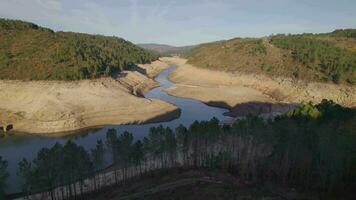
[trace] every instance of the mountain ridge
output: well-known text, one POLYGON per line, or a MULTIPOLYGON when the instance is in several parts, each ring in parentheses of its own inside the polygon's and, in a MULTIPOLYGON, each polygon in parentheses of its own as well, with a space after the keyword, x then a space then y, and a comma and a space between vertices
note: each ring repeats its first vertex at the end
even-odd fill
POLYGON ((346 29, 322 34, 305 34, 287 35, 281 34, 259 38, 236 38, 219 42, 206 43, 199 45, 184 53, 184 57, 187 58, 189 63, 195 66, 210 69, 231 72, 261 74, 272 76, 279 76, 310 81, 341 83, 354 85, 356 82, 356 38, 354 35, 356 29, 346 29))
POLYGON ((136 44, 139 46, 144 49, 149 50, 160 53, 173 54, 178 54, 183 53, 183 52, 191 49, 195 47, 197 45, 179 46, 175 46, 163 44, 151 43, 143 43, 141 44, 136 44))
POLYGON ((33 23, 17 20, 4 19, 0 18, 0 79, 21 80, 75 80, 93 78, 97 78, 101 76, 109 76, 118 72, 129 69, 136 64, 144 64, 158 59, 157 55, 151 52, 145 50, 124 39, 113 36, 92 35, 83 33, 67 32, 60 31, 56 32, 50 29, 39 26, 33 23))

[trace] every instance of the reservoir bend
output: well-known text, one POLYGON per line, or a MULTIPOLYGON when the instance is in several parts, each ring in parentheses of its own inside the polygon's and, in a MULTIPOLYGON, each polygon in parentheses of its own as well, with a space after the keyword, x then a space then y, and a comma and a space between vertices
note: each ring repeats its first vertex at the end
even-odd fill
POLYGON ((155 79, 156 81, 160 83, 160 87, 155 88, 146 93, 144 97, 151 99, 160 99, 176 105, 181 111, 181 115, 177 119, 167 122, 154 123, 138 125, 117 125, 105 126, 99 129, 91 129, 83 131, 80 133, 63 137, 49 137, 34 135, 17 133, 12 136, 8 136, 0 139, 0 156, 9 161, 8 169, 10 176, 8 180, 8 193, 20 192, 21 184, 21 180, 16 174, 18 167, 18 163, 24 158, 31 160, 35 157, 40 149, 44 147, 50 147, 57 142, 63 144, 70 139, 74 142, 85 147, 86 149, 94 148, 97 140, 101 139, 105 142, 106 135, 106 131, 111 128, 116 128, 119 134, 126 130, 132 133, 136 139, 141 139, 148 134, 150 127, 155 127, 160 125, 174 129, 181 124, 188 126, 196 120, 208 120, 214 117, 218 118, 220 120, 226 120, 231 119, 227 116, 222 115, 229 110, 226 109, 209 106, 199 101, 191 99, 171 96, 164 91, 175 84, 168 80, 169 74, 175 69, 176 65, 170 65, 167 69, 161 72, 155 79))

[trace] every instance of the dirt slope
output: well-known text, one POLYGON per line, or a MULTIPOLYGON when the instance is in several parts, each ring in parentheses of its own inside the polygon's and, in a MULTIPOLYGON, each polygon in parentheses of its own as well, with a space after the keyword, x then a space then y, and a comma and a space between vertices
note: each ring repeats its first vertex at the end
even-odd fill
MULTIPOLYGON (((356 47, 356 38, 337 36, 330 33, 324 34, 279 35, 260 38, 237 38, 224 41, 202 44, 186 52, 183 56, 188 59, 188 63, 198 67, 212 70, 223 71, 234 73, 255 74, 259 74, 271 77, 283 77, 310 82, 333 83, 337 84, 354 85, 356 82, 356 53, 354 50, 356 47)), ((356 31, 352 29, 352 33, 356 31)))
POLYGON ((305 101, 319 102, 324 98, 333 100, 338 103, 343 105, 352 107, 356 106, 356 87, 323 83, 309 83, 286 78, 273 78, 261 75, 243 74, 215 71, 206 69, 198 68, 186 63, 186 60, 178 57, 169 58, 170 62, 175 64, 179 67, 168 77, 177 84, 168 91, 171 95, 194 98, 202 101, 206 103, 211 103, 226 107, 234 108, 236 114, 244 110, 235 109, 240 105, 248 105, 247 109, 251 108, 251 103, 256 104, 261 104, 262 107, 253 108, 253 109, 270 111, 273 110, 284 111, 283 107, 288 108, 295 103, 299 103, 305 101), (265 109, 265 103, 269 103, 270 108, 265 109))
POLYGON ((160 59, 149 64, 139 64, 138 66, 142 69, 143 69, 147 76, 151 78, 153 78, 159 74, 162 71, 167 68, 170 63, 171 63, 170 60, 172 58, 166 57, 165 57, 158 58, 160 59))
POLYGON ((117 79, 109 78, 103 78, 92 80, 86 80, 69 82, 59 81, 0 81, 0 122, 4 124, 13 124, 14 130, 35 133, 43 133, 47 134, 51 133, 76 130, 83 128, 111 124, 117 124, 140 123, 157 119, 162 120, 163 115, 165 119, 174 118, 177 114, 177 109, 174 105, 158 100, 152 100, 138 97, 144 92, 150 89, 158 86, 158 83, 138 72, 126 71, 120 75, 117 79))

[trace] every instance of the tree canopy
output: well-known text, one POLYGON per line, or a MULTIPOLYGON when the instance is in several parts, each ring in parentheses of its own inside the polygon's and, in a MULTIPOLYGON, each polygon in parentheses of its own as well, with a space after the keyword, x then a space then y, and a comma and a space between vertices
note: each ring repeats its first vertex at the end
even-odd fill
POLYGON ((16 20, 0 19, 0 79, 44 80, 75 80, 89 78, 95 78, 103 75, 107 76, 125 70, 130 69, 134 64, 147 63, 158 58, 156 54, 147 51, 121 38, 69 32, 55 32, 49 29, 40 27, 35 24, 16 20))
POLYGON ((356 84, 356 43, 355 36, 356 29, 345 29, 343 30, 337 30, 331 33, 319 34, 310 34, 288 35, 281 34, 262 38, 238 38, 198 45, 184 54, 190 64, 200 67, 230 72, 234 73, 239 72, 257 74, 263 74, 271 76, 286 77, 308 81, 329 82, 344 84, 356 84))
POLYGON ((65 145, 57 144, 50 148, 44 148, 39 151, 37 157, 31 162, 24 160, 19 163, 19 175, 25 179, 23 187, 26 192, 40 190, 50 191, 53 199, 60 193, 54 192, 56 187, 64 185, 66 192, 62 192, 62 196, 69 197, 81 195, 85 179, 94 180, 95 192, 106 185, 100 182, 100 170, 104 167, 103 162, 104 151, 108 151, 112 157, 114 179, 114 183, 118 184, 153 170, 181 167, 191 167, 226 171, 237 175, 242 180, 253 183, 261 183, 267 181, 319 194, 321 199, 348 198, 356 184, 356 159, 355 155, 356 137, 355 127, 356 113, 355 109, 345 108, 329 100, 324 100, 316 105, 309 103, 302 104, 294 110, 284 115, 276 117, 272 120, 265 120, 256 116, 249 116, 244 119, 239 119, 231 126, 221 126, 216 118, 207 121, 195 122, 188 128, 181 125, 174 130, 168 127, 159 126, 151 128, 147 136, 141 140, 135 141, 132 134, 126 131, 118 133, 116 129, 108 129, 105 144, 100 139, 93 150, 89 151, 69 140, 65 145), (72 187, 75 181, 78 189, 72 187))
POLYGON ((334 31, 331 34, 331 35, 341 37, 356 38, 356 29, 338 29, 334 31))
POLYGON ((353 84, 356 82, 356 52, 345 49, 340 48, 336 46, 333 42, 316 39, 312 38, 302 35, 289 35, 287 36, 282 35, 272 37, 271 42, 278 47, 283 49, 287 49, 291 51, 291 55, 294 60, 307 66, 314 68, 324 74, 324 80, 330 80, 336 83, 343 83, 347 82, 353 84))

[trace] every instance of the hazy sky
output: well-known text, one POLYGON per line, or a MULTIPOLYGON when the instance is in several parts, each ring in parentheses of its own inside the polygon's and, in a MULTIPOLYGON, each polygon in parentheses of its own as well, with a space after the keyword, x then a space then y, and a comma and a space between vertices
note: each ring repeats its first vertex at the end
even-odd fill
POLYGON ((235 37, 260 36, 276 33, 326 32, 338 28, 356 27, 356 0, 0 0, 0 17, 26 20, 57 30, 92 33, 119 36, 136 43, 146 43, 150 42, 177 45, 186 45, 235 37))

